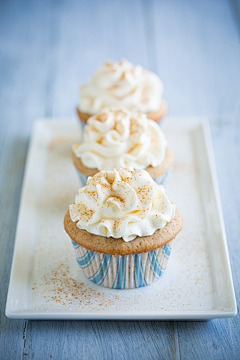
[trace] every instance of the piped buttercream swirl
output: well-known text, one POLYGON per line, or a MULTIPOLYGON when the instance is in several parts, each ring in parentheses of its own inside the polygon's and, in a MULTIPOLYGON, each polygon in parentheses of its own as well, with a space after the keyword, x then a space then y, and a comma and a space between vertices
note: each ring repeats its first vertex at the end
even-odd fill
POLYGON ((146 70, 140 65, 135 65, 124 59, 117 62, 108 61, 96 71, 94 75, 86 85, 82 85, 80 89, 80 100, 79 107, 81 111, 90 114, 94 114, 106 107, 113 107, 117 108, 124 107, 132 111, 153 112, 159 110, 161 106, 162 96, 164 88, 161 80, 158 75, 150 71, 146 70))
POLYGON ((106 237, 121 238, 127 242, 139 237, 152 235, 156 230, 164 228, 174 217, 175 213, 175 207, 166 196, 164 187, 156 184, 148 173, 144 170, 135 170, 128 168, 111 171, 102 171, 93 176, 88 178, 87 185, 79 190, 79 192, 75 199, 75 203, 69 206, 71 220, 76 223, 77 227, 85 230, 90 233, 106 237))
POLYGON ((162 163, 165 157, 167 142, 163 132, 160 128, 154 121, 147 119, 146 114, 140 113, 135 113, 125 110, 106 109, 101 112, 89 118, 87 125, 84 132, 83 142, 73 146, 73 150, 76 156, 81 159, 83 165, 89 168, 96 168, 99 170, 112 170, 115 168, 132 167, 136 169, 145 169, 149 166, 156 167, 162 163))

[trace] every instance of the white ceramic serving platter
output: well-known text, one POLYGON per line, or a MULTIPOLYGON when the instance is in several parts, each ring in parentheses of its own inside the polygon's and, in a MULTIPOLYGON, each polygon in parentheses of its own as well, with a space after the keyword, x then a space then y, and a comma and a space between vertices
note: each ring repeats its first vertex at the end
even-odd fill
POLYGON ((167 187, 167 193, 171 200, 176 203, 181 211, 184 220, 183 229, 176 239, 166 272, 158 281, 148 287, 131 290, 114 290, 101 287, 92 283, 84 277, 75 260, 72 245, 63 228, 63 218, 68 206, 74 199, 80 184, 71 159, 71 145, 80 139, 80 126, 75 119, 39 119, 35 124, 28 157, 23 187, 6 309, 6 316, 10 318, 41 319, 78 319, 183 320, 203 320, 235 316, 237 311, 217 181, 209 129, 207 120, 192 118, 168 118, 163 125, 170 146, 174 151, 176 158, 176 164, 167 187))

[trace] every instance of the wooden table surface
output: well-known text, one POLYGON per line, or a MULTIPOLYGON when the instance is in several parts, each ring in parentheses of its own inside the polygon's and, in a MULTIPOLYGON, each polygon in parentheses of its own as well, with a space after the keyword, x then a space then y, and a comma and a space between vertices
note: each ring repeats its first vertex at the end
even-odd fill
POLYGON ((0 209, 0 227, 1 231, 0 248, 0 281, 1 285, 0 302, 0 359, 139 359, 240 359, 240 320, 238 314, 235 318, 205 322, 183 322, 49 321, 24 321, 7 319, 4 314, 24 170, 30 135, 34 120, 40 117, 75 116, 75 106, 78 101, 78 86, 90 77, 93 71, 107 59, 119 59, 124 57, 154 71, 160 75, 165 85, 165 95, 169 104, 169 115, 188 115, 207 116, 210 121, 226 229, 236 297, 239 303, 240 286, 240 100, 240 6, 238 1, 217 0, 109 1, 92 0, 84 1, 14 1, 0 2, 0 209))

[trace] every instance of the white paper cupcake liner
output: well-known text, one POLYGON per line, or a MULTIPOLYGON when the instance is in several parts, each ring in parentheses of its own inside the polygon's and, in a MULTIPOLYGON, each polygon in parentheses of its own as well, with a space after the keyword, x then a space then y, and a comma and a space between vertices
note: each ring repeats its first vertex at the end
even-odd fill
POLYGON ((167 244, 155 250, 145 253, 124 256, 104 254, 88 250, 79 245, 73 241, 72 242, 74 248, 76 259, 80 268, 88 279, 97 284, 106 287, 114 289, 133 289, 149 285, 158 279, 164 272, 167 266, 167 264, 172 248, 172 240, 167 244))

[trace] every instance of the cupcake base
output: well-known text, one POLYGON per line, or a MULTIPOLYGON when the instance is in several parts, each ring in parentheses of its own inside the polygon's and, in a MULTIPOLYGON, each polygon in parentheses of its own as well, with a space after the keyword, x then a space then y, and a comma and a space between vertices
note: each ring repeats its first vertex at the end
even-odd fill
POLYGON ((80 268, 88 279, 96 284, 113 289, 133 289, 149 285, 159 279, 166 269, 169 257, 171 253, 173 239, 170 242, 159 248, 145 253, 124 256, 118 255, 113 255, 100 253, 83 248, 82 246, 73 241, 72 242, 74 248, 76 259, 80 268))

